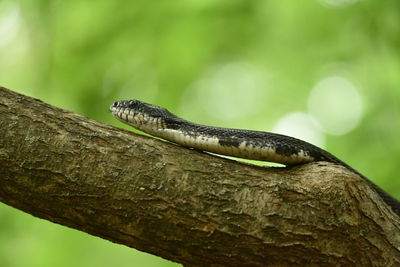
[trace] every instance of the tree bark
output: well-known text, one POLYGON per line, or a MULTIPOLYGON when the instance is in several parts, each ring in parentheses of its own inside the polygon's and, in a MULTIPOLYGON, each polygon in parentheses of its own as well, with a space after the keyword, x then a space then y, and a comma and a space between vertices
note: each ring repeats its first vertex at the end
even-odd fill
POLYGON ((369 185, 356 175, 343 167, 327 163, 313 163, 290 168, 263 167, 242 163, 195 151, 103 124, 0 87, 0 201, 38 217, 73 228, 189 266, 356 266, 400 266, 400 220, 369 185))

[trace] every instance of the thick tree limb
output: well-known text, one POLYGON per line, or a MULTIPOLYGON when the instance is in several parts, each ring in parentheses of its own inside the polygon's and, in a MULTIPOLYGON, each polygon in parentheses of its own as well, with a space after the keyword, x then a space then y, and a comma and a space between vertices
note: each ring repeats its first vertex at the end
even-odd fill
POLYGON ((178 262, 191 266, 222 265, 229 266, 250 265, 289 266, 293 265, 322 266, 400 266, 400 220, 370 187, 366 182, 344 168, 331 164, 317 163, 291 168, 267 168, 248 165, 201 153, 102 124, 46 104, 0 87, 0 201, 39 217, 178 262))

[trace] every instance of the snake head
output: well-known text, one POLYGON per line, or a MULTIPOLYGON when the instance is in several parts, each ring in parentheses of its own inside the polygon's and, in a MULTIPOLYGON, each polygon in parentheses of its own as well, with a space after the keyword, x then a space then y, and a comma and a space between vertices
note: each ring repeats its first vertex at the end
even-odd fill
POLYGON ((142 123, 145 123, 151 121, 158 121, 161 119, 166 123, 177 120, 178 118, 166 109, 161 107, 142 102, 138 100, 123 100, 115 102, 110 106, 110 110, 115 117, 120 120, 125 121, 130 121, 132 122, 135 118, 142 123))
POLYGON ((113 103, 110 107, 110 111, 112 112, 118 109, 123 109, 121 110, 128 109, 134 111, 141 109, 141 106, 146 103, 144 103, 137 100, 121 100, 123 101, 118 101, 113 103))

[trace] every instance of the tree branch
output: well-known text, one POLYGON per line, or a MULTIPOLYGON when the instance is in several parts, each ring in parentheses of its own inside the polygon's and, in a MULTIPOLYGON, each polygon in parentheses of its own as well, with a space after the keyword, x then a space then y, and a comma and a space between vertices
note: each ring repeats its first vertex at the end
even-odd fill
POLYGON ((187 265, 223 265, 227 266, 248 265, 287 265, 330 266, 344 265, 361 266, 389 266, 400 265, 400 220, 380 198, 373 189, 359 177, 342 167, 326 163, 314 163, 291 168, 269 168, 245 164, 202 153, 105 125, 0 87, 0 201, 36 216, 187 265))

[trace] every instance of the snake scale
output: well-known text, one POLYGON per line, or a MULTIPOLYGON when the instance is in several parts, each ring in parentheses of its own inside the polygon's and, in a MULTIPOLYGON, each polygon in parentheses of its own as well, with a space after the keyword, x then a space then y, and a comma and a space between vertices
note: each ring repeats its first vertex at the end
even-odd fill
POLYGON ((208 126, 194 123, 181 119, 164 108, 135 100, 116 101, 110 106, 110 110, 115 118, 139 130, 149 134, 178 144, 183 146, 224 155, 256 160, 273 162, 288 165, 302 164, 317 161, 323 161, 335 163, 343 166, 360 176, 367 181, 396 214, 400 216, 400 202, 391 196, 365 177, 348 165, 328 152, 314 145, 298 139, 280 134, 258 131, 225 128, 208 126))

